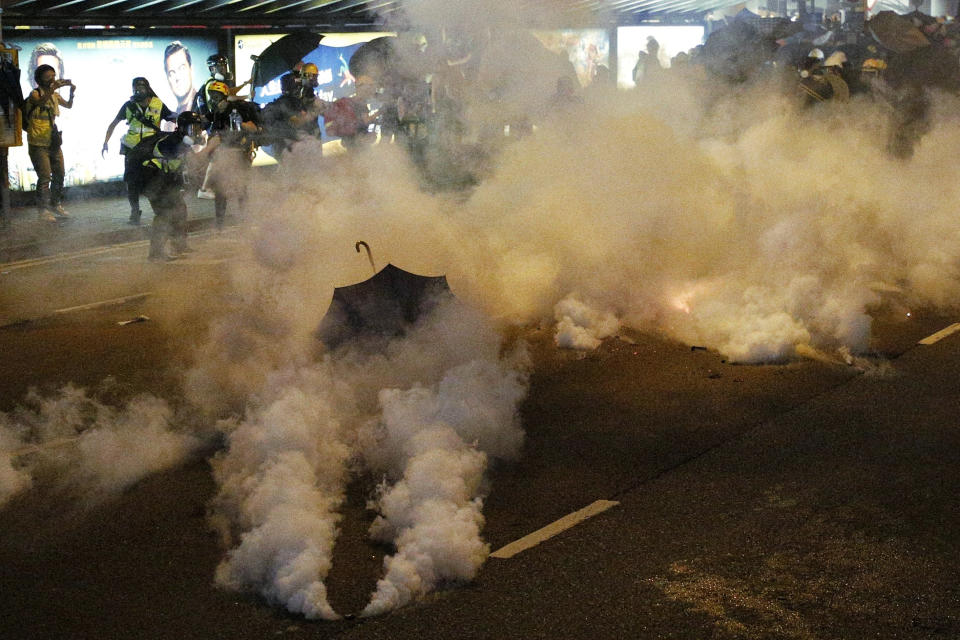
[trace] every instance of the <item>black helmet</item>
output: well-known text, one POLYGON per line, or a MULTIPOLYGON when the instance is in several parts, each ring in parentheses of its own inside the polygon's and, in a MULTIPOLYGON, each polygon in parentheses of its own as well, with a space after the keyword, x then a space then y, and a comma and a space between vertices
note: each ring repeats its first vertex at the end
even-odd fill
POLYGON ((227 65, 229 60, 222 54, 217 53, 212 55, 207 58, 207 66, 210 67, 220 64, 227 65))
POLYGON ((192 125, 199 125, 202 127, 203 122, 201 116, 197 113, 193 111, 184 111, 177 116, 177 128, 180 133, 189 134, 192 125))
POLYGON ((221 54, 215 54, 208 57, 207 62, 208 69, 212 77, 220 81, 226 81, 230 76, 229 63, 227 57, 221 54))

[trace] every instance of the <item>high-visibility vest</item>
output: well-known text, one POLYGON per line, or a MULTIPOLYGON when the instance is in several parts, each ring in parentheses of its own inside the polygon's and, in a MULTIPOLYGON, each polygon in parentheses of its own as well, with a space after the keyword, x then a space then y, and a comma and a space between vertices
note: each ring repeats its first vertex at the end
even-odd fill
POLYGON ((133 101, 127 104, 125 117, 129 125, 127 133, 123 137, 121 143, 124 147, 132 148, 145 138, 155 135, 158 131, 162 113, 163 103, 158 97, 152 97, 146 108, 141 112, 135 111, 141 106, 133 101), (154 125, 154 128, 142 121, 141 117, 154 125), (131 109, 131 104, 135 105, 135 109, 131 109))
POLYGON ((182 166, 183 160, 181 156, 170 157, 165 155, 158 149, 161 142, 173 133, 160 137, 153 146, 152 151, 152 157, 143 162, 143 166, 152 166, 167 174, 175 173, 179 172, 182 166))

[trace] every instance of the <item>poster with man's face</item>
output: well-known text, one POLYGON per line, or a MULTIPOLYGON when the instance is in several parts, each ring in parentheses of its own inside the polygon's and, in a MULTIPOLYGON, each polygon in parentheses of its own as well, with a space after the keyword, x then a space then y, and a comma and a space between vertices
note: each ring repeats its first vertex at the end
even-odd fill
MULTIPOLYGON (((188 108, 196 91, 209 76, 206 66, 207 57, 218 51, 214 37, 154 37, 80 36, 51 38, 17 38, 12 44, 20 45, 19 60, 22 88, 25 96, 35 87, 34 70, 45 63, 54 68, 58 78, 72 80, 77 87, 73 109, 62 109, 56 123, 63 134, 63 148, 67 186, 123 179, 123 157, 119 155, 119 142, 126 130, 126 122, 119 123, 111 137, 107 158, 100 156, 106 128, 132 94, 132 79, 145 76, 158 97, 175 113, 188 108)), ((33 190, 37 179, 25 145, 9 149, 10 188, 17 190, 33 190)), ((67 88, 59 90, 65 100, 70 95, 67 88)))

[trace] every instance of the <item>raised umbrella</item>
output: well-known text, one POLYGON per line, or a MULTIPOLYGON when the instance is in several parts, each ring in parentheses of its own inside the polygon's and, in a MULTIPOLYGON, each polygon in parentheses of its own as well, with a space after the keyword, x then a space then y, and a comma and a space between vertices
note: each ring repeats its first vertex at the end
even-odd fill
POLYGON ((286 35, 272 43, 257 56, 252 56, 254 60, 251 82, 254 87, 263 86, 275 78, 290 71, 306 55, 318 47, 323 36, 307 31, 297 31, 286 35))

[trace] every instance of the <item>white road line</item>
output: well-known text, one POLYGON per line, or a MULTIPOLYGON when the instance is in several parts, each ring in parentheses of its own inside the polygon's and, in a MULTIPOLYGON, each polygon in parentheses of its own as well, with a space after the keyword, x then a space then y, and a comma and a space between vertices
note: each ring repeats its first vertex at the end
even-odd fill
MULTIPOLYGON (((80 250, 72 252, 67 252, 54 255, 28 259, 6 263, 0 263, 0 271, 9 272, 32 267, 86 258, 98 255, 135 247, 146 247, 150 241, 145 239, 80 250)), ((192 238, 200 238, 212 236, 218 233, 212 230, 203 230, 188 234, 192 238)), ((231 231, 218 232, 221 236, 237 234, 231 231)))
POLYGON ((149 291, 111 299, 104 300, 71 307, 54 310, 51 314, 64 314, 73 312, 93 309, 106 306, 117 305, 124 304, 128 302, 145 298, 153 295, 153 291, 149 291))
POLYGON ((85 258, 97 255, 132 247, 143 246, 149 244, 149 240, 140 240, 136 241, 113 245, 106 247, 101 247, 43 257, 24 260, 2 264, 2 271, 13 271, 32 267, 85 258))
POLYGON ((490 554, 491 558, 507 559, 548 539, 578 524, 591 517, 599 514, 619 504, 618 501, 598 500, 584 508, 570 514, 520 539, 510 543, 490 554))
POLYGON ((933 344, 942 339, 960 330, 960 323, 955 323, 919 341, 918 344, 927 345, 933 344))

